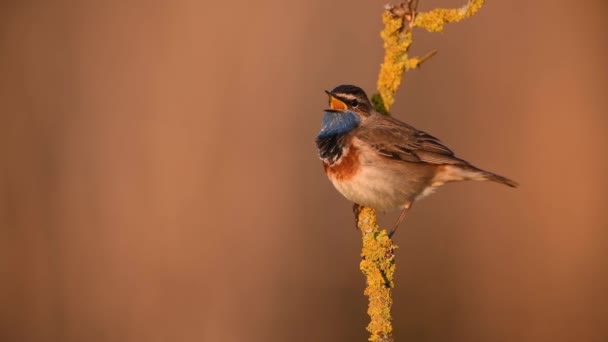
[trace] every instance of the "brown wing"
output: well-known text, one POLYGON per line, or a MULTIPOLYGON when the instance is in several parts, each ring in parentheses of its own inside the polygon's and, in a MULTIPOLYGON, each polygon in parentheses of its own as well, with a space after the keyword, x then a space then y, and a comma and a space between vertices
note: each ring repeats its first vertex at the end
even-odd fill
POLYGON ((380 154, 389 158, 411 162, 423 162, 435 164, 469 164, 466 162, 456 157, 454 152, 440 142, 440 140, 428 134, 389 116, 375 115, 359 127, 356 136, 375 150, 380 154))

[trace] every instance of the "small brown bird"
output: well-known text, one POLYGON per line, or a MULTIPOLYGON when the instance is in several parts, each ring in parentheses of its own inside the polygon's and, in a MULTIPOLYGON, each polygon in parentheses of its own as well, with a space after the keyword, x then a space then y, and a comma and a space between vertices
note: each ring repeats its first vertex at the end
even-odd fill
POLYGON ((383 211, 402 209, 401 213, 388 236, 392 236, 414 202, 430 194, 439 187, 449 182, 469 180, 483 181, 488 180, 514 187, 519 186, 516 182, 504 177, 478 168, 455 156, 453 152, 436 138, 394 118, 383 115, 374 110, 366 94, 361 88, 351 85, 341 85, 330 91, 325 91, 329 96, 329 108, 325 112, 321 129, 316 139, 319 155, 324 165, 325 172, 337 190, 349 200, 354 202, 355 216, 363 206, 383 211))

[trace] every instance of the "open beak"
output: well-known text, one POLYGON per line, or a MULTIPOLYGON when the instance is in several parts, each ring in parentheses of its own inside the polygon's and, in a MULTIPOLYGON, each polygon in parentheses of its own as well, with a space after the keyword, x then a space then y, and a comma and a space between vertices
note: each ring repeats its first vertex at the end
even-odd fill
POLYGON ((342 101, 336 97, 330 92, 326 90, 325 92, 328 94, 329 98, 329 102, 330 110, 339 111, 346 110, 347 108, 346 104, 342 101))

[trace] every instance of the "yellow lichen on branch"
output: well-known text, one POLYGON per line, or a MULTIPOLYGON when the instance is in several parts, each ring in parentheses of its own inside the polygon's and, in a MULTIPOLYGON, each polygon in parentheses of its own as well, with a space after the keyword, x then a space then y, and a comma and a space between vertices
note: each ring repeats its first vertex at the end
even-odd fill
POLYGON ((430 32, 438 32, 442 31, 446 23, 457 22, 473 15, 481 8, 486 0, 471 0, 461 8, 455 9, 435 9, 428 12, 416 13, 417 1, 410 0, 397 6, 389 6, 384 12, 382 18, 385 27, 381 33, 384 44, 385 55, 378 79, 377 86, 379 97, 375 96, 374 103, 380 112, 387 114, 394 101, 394 96, 401 83, 404 72, 417 68, 425 61, 437 52, 432 52, 422 57, 409 57, 408 53, 413 41, 412 27, 418 27, 423 28, 430 32))
POLYGON ((475 14, 484 4, 485 0, 470 0, 467 4, 460 8, 456 9, 436 9, 426 12, 417 14, 413 26, 423 28, 430 32, 438 32, 442 31, 445 24, 448 23, 457 22, 467 18, 475 14))
MULTIPOLYGON (((379 95, 383 105, 378 110, 384 114, 388 114, 390 108, 394 102, 394 95, 401 83, 403 73, 408 70, 417 66, 416 61, 408 58, 408 52, 409 48, 412 43, 412 31, 404 28, 405 23, 403 17, 396 17, 388 10, 383 13, 382 19, 385 26, 381 34, 384 44, 385 53, 384 60, 380 72, 377 85, 379 95)), ((376 106, 379 99, 373 102, 376 106)))
POLYGON ((360 264, 360 268, 366 277, 367 285, 364 294, 369 297, 368 315, 372 318, 366 329, 373 334, 369 340, 372 341, 392 341, 392 329, 390 309, 392 305, 391 289, 394 285, 393 278, 395 267, 394 255, 393 251, 398 247, 393 245, 385 230, 381 231, 376 221, 376 216, 374 210, 369 208, 363 208, 359 216, 359 225, 362 229, 363 239, 362 260, 360 264))
MULTIPOLYGON (((416 13, 418 0, 406 0, 402 4, 395 6, 388 6, 383 14, 382 19, 385 26, 381 34, 384 43, 385 55, 380 71, 377 86, 378 93, 372 96, 373 105, 379 112, 388 115, 391 107, 394 102, 394 96, 401 84, 403 74, 407 71, 418 68, 421 64, 434 55, 436 51, 431 52, 422 57, 409 57, 408 53, 413 41, 412 28, 417 27, 423 28, 430 32, 438 32, 442 31, 446 23, 457 22, 475 14, 481 7, 485 0, 471 0, 463 7, 456 9, 436 9, 423 13, 416 13)), ((391 313, 392 299, 391 290, 394 286, 393 276, 395 269, 394 251, 398 246, 393 245, 385 230, 381 230, 376 221, 376 214, 374 210, 369 208, 362 208, 358 214, 358 226, 362 233, 363 237, 362 259, 360 267, 366 278, 367 286, 364 293, 369 299, 368 313, 371 320, 367 328, 370 333, 369 341, 388 342, 394 341, 392 334, 391 313)))

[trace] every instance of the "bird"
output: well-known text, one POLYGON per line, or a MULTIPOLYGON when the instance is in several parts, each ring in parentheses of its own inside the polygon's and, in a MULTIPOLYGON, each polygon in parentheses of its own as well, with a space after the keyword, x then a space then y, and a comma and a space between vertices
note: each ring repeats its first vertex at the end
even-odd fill
POLYGON ((325 91, 329 98, 329 108, 324 111, 321 128, 316 138, 316 146, 326 174, 333 185, 345 198, 352 202, 357 224, 358 215, 363 206, 384 212, 402 210, 388 235, 391 238, 415 202, 429 195, 446 183, 470 180, 477 181, 492 181, 515 188, 519 185, 513 180, 479 168, 460 158, 437 138, 393 117, 382 114, 375 110, 363 89, 353 85, 340 85, 330 91, 325 91))

